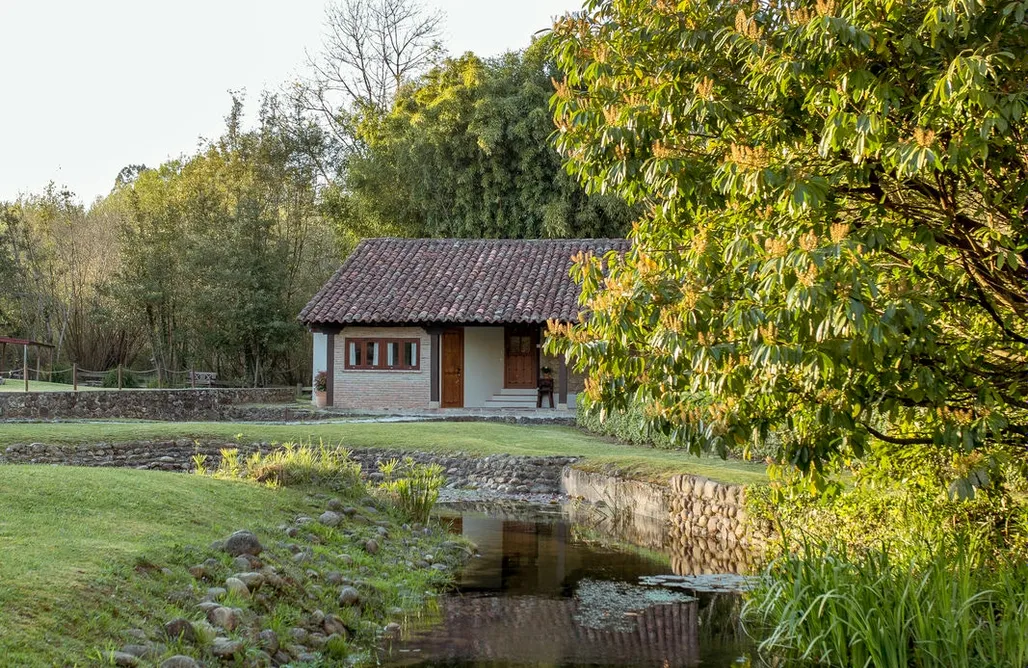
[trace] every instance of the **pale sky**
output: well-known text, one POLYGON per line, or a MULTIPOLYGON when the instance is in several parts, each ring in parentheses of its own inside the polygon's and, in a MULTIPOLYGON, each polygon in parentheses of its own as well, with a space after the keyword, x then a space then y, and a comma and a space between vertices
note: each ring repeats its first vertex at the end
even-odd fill
MULTIPOLYGON (((129 163, 152 166, 195 150, 201 137, 212 138, 219 136, 230 104, 229 90, 245 90, 251 102, 265 89, 275 89, 303 72, 307 51, 314 52, 320 47, 325 0, 0 0, 0 201, 13 199, 21 193, 41 191, 50 180, 73 191, 86 203, 109 192, 119 171, 129 163)), ((581 0, 423 0, 424 5, 445 11, 445 46, 455 55, 469 50, 486 57, 528 45, 532 33, 549 27, 552 17, 581 7, 581 0)))

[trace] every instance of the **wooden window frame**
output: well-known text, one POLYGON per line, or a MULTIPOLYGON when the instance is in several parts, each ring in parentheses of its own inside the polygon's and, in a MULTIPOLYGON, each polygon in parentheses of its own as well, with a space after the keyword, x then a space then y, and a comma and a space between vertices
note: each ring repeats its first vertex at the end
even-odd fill
MULTIPOLYGON (((422 340, 418 338, 376 337, 344 337, 344 369, 356 371, 401 371, 405 372, 420 371, 420 360, 422 352, 422 340), (360 345, 365 352, 367 343, 374 343, 378 345, 378 365, 363 364, 357 365, 351 364, 349 351, 351 344, 360 345), (414 365, 399 364, 392 366, 387 366, 387 348, 388 344, 398 344, 401 355, 406 344, 415 344, 414 365)), ((362 354, 362 362, 366 356, 362 354)))

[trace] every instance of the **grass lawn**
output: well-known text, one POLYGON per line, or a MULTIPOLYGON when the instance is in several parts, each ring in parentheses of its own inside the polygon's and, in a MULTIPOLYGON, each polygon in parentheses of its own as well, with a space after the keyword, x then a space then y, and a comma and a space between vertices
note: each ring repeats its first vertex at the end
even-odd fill
MULTIPOLYGON (((379 629, 389 606, 399 606, 407 614, 423 609, 424 595, 449 577, 429 569, 417 570, 403 565, 412 555, 437 550, 449 536, 439 530, 428 536, 403 530, 393 512, 376 512, 396 540, 383 540, 362 510, 335 529, 318 525, 304 530, 318 535, 312 543, 301 534, 295 540, 314 549, 310 564, 294 564, 293 554, 279 543, 279 525, 292 523, 298 515, 318 516, 331 496, 362 507, 369 502, 318 488, 266 487, 253 482, 212 479, 195 475, 116 469, 8 465, 0 469, 0 666, 100 665, 100 653, 126 644, 125 630, 137 627, 167 646, 164 654, 186 653, 210 659, 204 647, 169 642, 161 627, 173 618, 203 619, 197 604, 205 589, 237 571, 229 556, 208 546, 239 529, 253 530, 265 545, 262 561, 276 565, 286 582, 303 582, 305 568, 344 570, 344 562, 333 561, 340 552, 352 552, 351 571, 360 573, 379 595, 361 608, 340 612, 356 629, 364 620, 379 629), (208 568, 213 577, 205 581, 195 580, 188 567, 213 557, 220 565, 208 568), (376 556, 353 548, 375 535, 383 544, 376 556)), ((264 598, 227 597, 225 605, 246 608, 246 618, 285 637, 288 628, 302 622, 307 608, 333 609, 337 588, 327 586, 315 601, 312 592, 289 585, 264 598)), ((361 631, 345 652, 359 652, 374 641, 374 633, 361 631)), ((253 627, 238 629, 232 636, 253 643, 253 627)))
POLYGON ((289 518, 308 507, 302 493, 288 489, 273 490, 248 483, 205 479, 198 476, 128 470, 30 466, 1 466, 0 471, 0 628, 5 629, 0 640, 6 665, 45 665, 44 657, 80 655, 84 666, 89 645, 82 640, 116 625, 108 614, 97 614, 104 593, 91 587, 112 564, 129 564, 142 555, 154 556, 173 545, 205 546, 235 530, 289 518))
MULTIPOLYGON (((29 392, 69 392, 73 391, 73 386, 69 384, 52 383, 40 381, 29 381, 29 392)), ((24 380, 20 379, 6 379, 4 384, 0 385, 0 392, 25 392, 24 380)), ((79 391, 95 391, 105 389, 105 388, 86 386, 80 382, 79 387, 79 391)))
POLYGON ((626 445, 570 427, 514 425, 499 423, 446 422, 316 424, 292 425, 217 423, 68 422, 64 423, 7 423, 0 430, 0 449, 15 443, 66 444, 180 438, 233 440, 238 436, 242 442, 322 441, 354 448, 390 448, 440 452, 461 451, 478 455, 502 454, 535 456, 562 455, 583 457, 582 467, 592 470, 617 469, 626 474, 658 482, 678 473, 691 473, 730 483, 750 484, 766 481, 764 465, 712 457, 697 457, 685 453, 626 445))

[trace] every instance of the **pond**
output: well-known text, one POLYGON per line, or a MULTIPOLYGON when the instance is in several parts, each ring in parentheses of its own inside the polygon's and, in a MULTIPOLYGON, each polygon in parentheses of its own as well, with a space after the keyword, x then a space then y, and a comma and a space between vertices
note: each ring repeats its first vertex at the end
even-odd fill
POLYGON ((736 593, 699 591, 678 581, 673 588, 659 585, 673 574, 669 557, 659 551, 633 547, 613 540, 608 522, 589 520, 580 507, 542 506, 513 508, 490 505, 442 507, 438 516, 456 532, 475 542, 480 552, 460 575, 456 591, 439 598, 437 607, 408 626, 408 636, 384 649, 381 659, 384 666, 500 667, 505 666, 632 666, 721 668, 748 664, 752 646, 738 624, 739 597, 736 593))

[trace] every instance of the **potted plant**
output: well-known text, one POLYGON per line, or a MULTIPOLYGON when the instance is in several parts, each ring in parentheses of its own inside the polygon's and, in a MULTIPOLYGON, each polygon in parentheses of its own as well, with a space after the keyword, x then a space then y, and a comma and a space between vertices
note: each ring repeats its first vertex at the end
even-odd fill
POLYGON ((323 408, 327 406, 327 391, 328 377, 326 371, 321 371, 316 374, 314 382, 314 386, 315 404, 317 408, 323 408))

